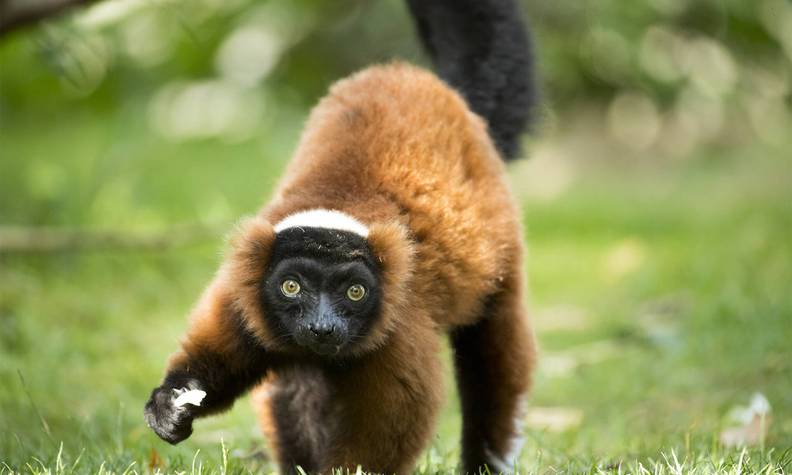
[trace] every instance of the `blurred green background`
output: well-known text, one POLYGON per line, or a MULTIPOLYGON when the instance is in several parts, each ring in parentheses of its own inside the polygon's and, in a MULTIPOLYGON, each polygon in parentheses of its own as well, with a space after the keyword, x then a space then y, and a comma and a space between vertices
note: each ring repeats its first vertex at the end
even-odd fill
MULTIPOLYGON (((736 0, 544 1, 522 1, 535 33, 543 105, 536 130, 524 143, 528 159, 510 166, 510 179, 524 209, 533 315, 543 352, 525 428, 524 471, 615 471, 623 464, 680 461, 716 467, 718 459, 731 464, 741 453, 722 440, 729 427, 746 437, 746 467, 789 467, 792 443, 792 2, 785 0, 736 0), (772 408, 757 430, 734 412, 759 392, 772 408)), ((398 58, 426 65, 403 2, 396 0, 259 0, 107 0, 48 22, 0 36, 0 472, 60 473, 196 471, 195 464, 209 472, 271 470, 248 402, 242 399, 228 415, 198 422, 192 439, 174 449, 158 440, 143 424, 142 407, 186 325, 184 316, 219 263, 225 234, 239 217, 255 212, 266 199, 296 144, 306 113, 333 81, 372 63, 398 58)), ((457 461, 459 420, 449 374, 449 400, 438 434, 418 469, 423 473, 448 473, 457 461)))

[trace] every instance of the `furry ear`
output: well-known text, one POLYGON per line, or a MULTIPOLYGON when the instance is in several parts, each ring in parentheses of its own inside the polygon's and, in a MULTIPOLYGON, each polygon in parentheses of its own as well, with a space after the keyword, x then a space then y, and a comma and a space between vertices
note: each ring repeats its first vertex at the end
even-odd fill
POLYGON ((360 348, 365 351, 380 346, 403 318, 409 311, 409 304, 408 291, 413 274, 414 247, 407 230, 404 226, 396 222, 376 223, 370 227, 367 241, 380 266, 382 287, 382 305, 380 318, 372 328, 368 342, 360 348))
POLYGON ((270 254, 275 238, 275 231, 272 225, 264 218, 260 216, 244 219, 238 226, 230 240, 230 250, 221 271, 234 297, 234 305, 241 314, 245 326, 264 346, 268 346, 273 339, 264 319, 260 298, 260 286, 265 276, 270 254))
POLYGON ((394 222, 378 223, 370 227, 367 241, 378 261, 381 268, 383 280, 389 285, 396 285, 404 282, 411 276, 413 263, 413 245, 406 228, 401 224, 394 222))

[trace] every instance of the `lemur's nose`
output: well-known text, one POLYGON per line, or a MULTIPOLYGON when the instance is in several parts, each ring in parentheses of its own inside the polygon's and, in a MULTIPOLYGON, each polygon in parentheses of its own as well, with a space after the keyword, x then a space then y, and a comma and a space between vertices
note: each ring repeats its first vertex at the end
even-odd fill
POLYGON ((309 326, 309 330, 316 336, 321 337, 325 337, 331 335, 335 330, 335 325, 326 323, 310 323, 309 326))

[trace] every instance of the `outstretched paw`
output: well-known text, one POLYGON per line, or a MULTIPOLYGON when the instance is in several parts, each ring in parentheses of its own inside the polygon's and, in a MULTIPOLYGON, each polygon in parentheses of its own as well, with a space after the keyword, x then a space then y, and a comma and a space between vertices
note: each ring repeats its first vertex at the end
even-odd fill
POLYGON ((192 432, 192 424, 196 409, 200 404, 206 393, 202 390, 183 388, 176 388, 161 386, 153 390, 150 398, 145 407, 144 412, 145 419, 150 428, 162 439, 172 444, 176 444, 188 438, 192 432))

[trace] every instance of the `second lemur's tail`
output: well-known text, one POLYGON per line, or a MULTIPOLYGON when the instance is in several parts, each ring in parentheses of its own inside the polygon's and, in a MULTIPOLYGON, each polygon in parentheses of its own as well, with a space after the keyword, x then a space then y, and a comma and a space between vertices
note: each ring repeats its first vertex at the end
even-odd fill
POLYGON ((504 159, 508 161, 516 158, 520 152, 520 136, 527 128, 536 104, 533 71, 533 57, 529 35, 515 0, 406 0, 415 20, 418 32, 424 46, 434 62, 439 76, 461 93, 473 110, 487 121, 492 138, 504 159))

